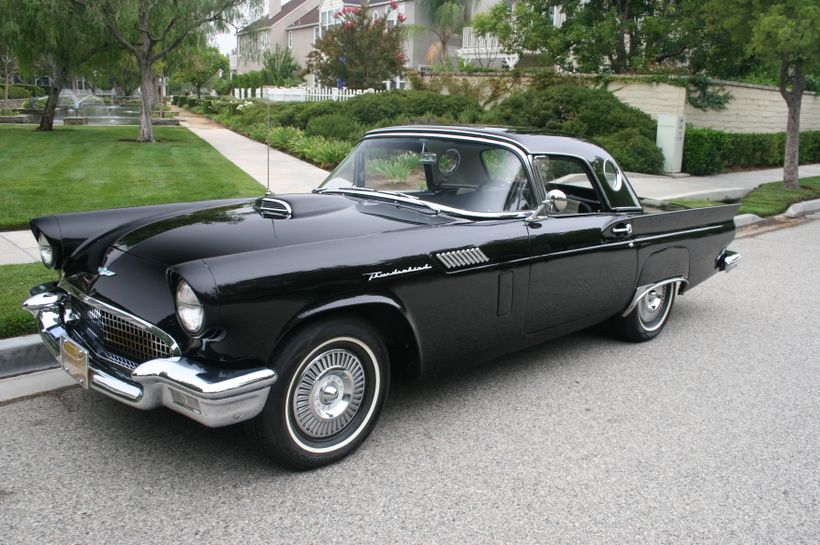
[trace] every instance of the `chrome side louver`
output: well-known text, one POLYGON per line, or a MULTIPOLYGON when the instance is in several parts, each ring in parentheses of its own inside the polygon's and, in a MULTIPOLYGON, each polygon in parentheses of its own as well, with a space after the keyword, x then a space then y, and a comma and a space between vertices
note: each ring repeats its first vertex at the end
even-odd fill
POLYGON ((292 217, 292 208, 287 202, 277 199, 269 197, 264 197, 256 201, 256 209, 265 217, 280 219, 288 219, 292 217))
POLYGON ((436 254, 436 258, 449 270, 475 265, 477 265, 489 262, 489 259, 480 248, 468 248, 466 249, 444 252, 436 254))

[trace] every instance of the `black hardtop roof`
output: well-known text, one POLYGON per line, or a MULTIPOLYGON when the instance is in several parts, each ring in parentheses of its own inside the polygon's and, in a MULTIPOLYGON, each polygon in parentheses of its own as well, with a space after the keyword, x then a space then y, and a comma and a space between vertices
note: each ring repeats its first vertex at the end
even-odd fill
POLYGON ((515 144, 527 153, 534 154, 553 154, 568 155, 580 157, 592 163, 599 158, 606 159, 612 156, 599 146, 587 140, 559 133, 533 128, 497 126, 459 125, 405 125, 386 127, 369 131, 365 136, 387 135, 394 133, 412 132, 450 134, 454 136, 462 136, 487 138, 515 144))

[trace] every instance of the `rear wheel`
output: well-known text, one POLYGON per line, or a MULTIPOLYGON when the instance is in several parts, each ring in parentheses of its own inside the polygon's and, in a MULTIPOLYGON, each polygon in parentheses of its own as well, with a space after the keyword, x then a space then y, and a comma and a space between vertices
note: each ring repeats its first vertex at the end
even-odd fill
POLYGON ((649 290, 641 297, 633 310, 626 317, 616 316, 612 321, 615 332, 619 337, 632 342, 642 342, 650 340, 657 336, 667 323, 677 292, 677 283, 672 283, 649 290))
POLYGON ((310 469, 334 462, 346 456, 358 447, 372 430, 384 404, 389 384, 389 368, 387 352, 381 339, 366 323, 355 320, 329 320, 315 323, 302 330, 285 342, 274 359, 273 365, 280 376, 271 389, 265 408, 248 426, 250 434, 275 461, 294 469, 310 469))

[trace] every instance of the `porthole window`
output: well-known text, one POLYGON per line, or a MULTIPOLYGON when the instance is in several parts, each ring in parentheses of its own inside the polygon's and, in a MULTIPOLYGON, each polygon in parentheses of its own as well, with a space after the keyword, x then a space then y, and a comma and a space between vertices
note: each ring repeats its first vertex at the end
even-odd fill
POLYGON ((438 168, 442 175, 447 176, 453 173, 458 167, 460 163, 460 154, 456 149, 450 148, 443 153, 439 158, 438 163, 438 168))
POLYGON ((621 174, 618 168, 611 160, 607 159, 604 164, 603 168, 604 176, 608 185, 615 191, 620 191, 623 183, 621 174))

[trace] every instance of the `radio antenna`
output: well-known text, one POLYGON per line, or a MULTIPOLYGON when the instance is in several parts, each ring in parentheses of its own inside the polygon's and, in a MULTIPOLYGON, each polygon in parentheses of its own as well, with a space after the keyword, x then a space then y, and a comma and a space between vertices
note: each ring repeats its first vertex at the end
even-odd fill
POLYGON ((270 135, 271 129, 270 122, 271 124, 270 115, 270 102, 267 98, 267 119, 266 142, 266 196, 272 195, 270 188, 270 135))

